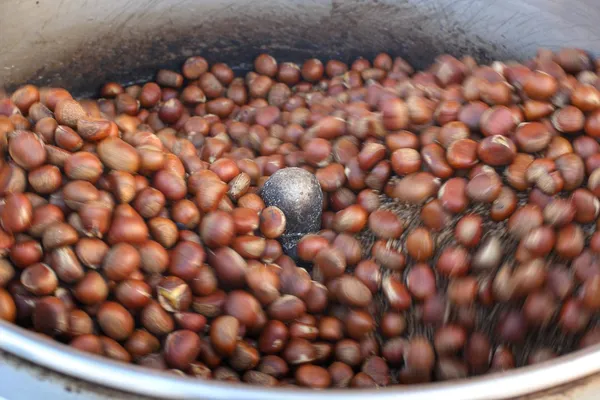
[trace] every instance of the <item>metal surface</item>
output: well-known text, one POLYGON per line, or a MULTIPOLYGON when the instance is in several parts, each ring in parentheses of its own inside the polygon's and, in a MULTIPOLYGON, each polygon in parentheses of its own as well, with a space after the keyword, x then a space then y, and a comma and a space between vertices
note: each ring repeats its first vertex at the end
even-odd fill
POLYGON ((142 398, 141 396, 129 394, 95 385, 63 375, 22 360, 5 352, 0 351, 0 400, 30 400, 34 399, 55 400, 104 400, 108 399, 133 400, 142 398))
POLYGON ((261 191, 261 195, 266 205, 278 207, 286 215, 286 231, 279 239, 283 249, 288 256, 297 259, 297 244, 301 237, 309 233, 315 233, 320 229, 322 212, 323 194, 318 181, 315 175, 301 168, 294 167, 281 169, 271 176, 264 184, 261 191))
MULTIPOLYGON (((93 93, 103 81, 112 80, 123 82, 148 79, 158 67, 178 65, 186 56, 201 54, 211 60, 225 60, 243 71, 260 51, 269 51, 280 60, 300 60, 314 55, 322 59, 337 58, 347 61, 359 55, 372 56, 380 50, 403 56, 417 67, 424 67, 438 54, 446 52, 456 55, 472 54, 482 61, 494 59, 522 59, 532 55, 538 46, 555 49, 565 46, 578 46, 600 56, 600 4, 595 0, 341 0, 330 1, 308 0, 102 0, 2 0, 0 5, 0 84, 10 89, 25 82, 62 86, 81 94, 93 93)), ((580 390, 571 398, 583 399, 582 389, 599 387, 597 377, 590 381, 576 381, 600 370, 600 348, 587 349, 541 365, 469 380, 423 386, 394 387, 377 390, 326 391, 318 392, 299 389, 266 389, 219 382, 206 382, 154 372, 78 353, 60 344, 45 340, 20 328, 0 322, 0 348, 34 364, 44 367, 54 386, 29 398, 60 398, 59 388, 65 382, 104 398, 116 398, 122 395, 104 394, 97 388, 104 387, 133 391, 140 395, 184 399, 297 399, 362 398, 368 396, 374 400, 397 399, 498 399, 524 395, 570 383, 568 390, 580 390), (96 384, 89 386, 67 376, 96 384)), ((0 352, 0 396, 18 399, 27 390, 8 397, 5 389, 31 385, 40 369, 25 363, 18 367, 0 352)))
POLYGON ((111 388, 164 399, 188 399, 221 400, 243 399, 248 400, 306 400, 332 400, 338 398, 349 400, 363 399, 367 394, 371 400, 396 400, 401 393, 401 400, 450 399, 473 400, 492 400, 507 399, 555 387, 584 378, 600 369, 599 346, 568 355, 552 362, 472 379, 443 383, 382 388, 377 390, 363 389, 317 391, 297 388, 264 388, 227 382, 204 381, 167 374, 80 353, 68 347, 46 339, 42 339, 37 335, 0 321, 0 348, 40 366, 93 383, 111 388))
POLYGON ((448 52, 457 55, 472 54, 481 60, 523 58, 532 55, 539 46, 553 48, 574 44, 600 55, 599 27, 600 5, 593 0, 258 0, 2 0, 0 4, 0 81, 9 87, 26 82, 59 85, 80 92, 88 92, 107 80, 128 81, 149 78, 159 66, 176 66, 187 56, 201 54, 212 60, 225 60, 243 70, 258 52, 268 50, 280 60, 299 60, 312 56, 348 60, 359 55, 372 56, 382 50, 405 57, 417 66, 425 66, 438 54, 448 52))

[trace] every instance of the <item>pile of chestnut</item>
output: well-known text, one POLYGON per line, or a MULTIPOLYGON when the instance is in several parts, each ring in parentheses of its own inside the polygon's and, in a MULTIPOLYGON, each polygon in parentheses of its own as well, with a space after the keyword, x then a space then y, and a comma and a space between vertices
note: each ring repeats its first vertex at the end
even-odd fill
POLYGON ((0 98, 0 318, 57 340, 79 350, 182 375, 268 386, 371 387, 455 379, 533 364, 600 342, 600 231, 600 95, 599 62, 580 49, 540 50, 534 59, 478 65, 474 58, 440 55, 428 69, 416 72, 404 59, 381 53, 372 60, 281 62, 264 53, 254 60, 254 70, 240 77, 227 65, 192 56, 177 70, 159 70, 154 82, 126 87, 112 81, 101 88, 99 98, 75 100, 65 89, 26 85, 0 98), (278 239, 286 232, 286 213, 262 201, 260 188, 276 171, 297 166, 315 174, 323 193, 321 231, 305 235, 298 243, 296 260, 285 254, 278 239))

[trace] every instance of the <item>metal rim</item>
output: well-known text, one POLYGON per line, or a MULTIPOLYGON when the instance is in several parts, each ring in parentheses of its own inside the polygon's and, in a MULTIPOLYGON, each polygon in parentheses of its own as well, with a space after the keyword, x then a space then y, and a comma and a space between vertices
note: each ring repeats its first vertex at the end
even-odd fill
POLYGON ((222 400, 240 399, 255 400, 305 400, 309 395, 312 400, 330 400, 340 396, 347 399, 360 399, 367 393, 371 399, 388 400, 397 399, 400 392, 403 400, 421 400, 435 398, 448 398, 460 400, 480 400, 503 399, 530 394, 575 381, 600 371, 600 344, 547 362, 510 371, 457 381, 424 385, 394 386, 375 390, 369 389, 329 389, 324 391, 296 388, 265 388, 254 386, 214 381, 205 381, 153 371, 134 365, 121 363, 97 356, 85 354, 60 343, 49 340, 17 326, 0 321, 0 349, 38 365, 69 376, 102 386, 137 394, 168 399, 199 399, 222 400))

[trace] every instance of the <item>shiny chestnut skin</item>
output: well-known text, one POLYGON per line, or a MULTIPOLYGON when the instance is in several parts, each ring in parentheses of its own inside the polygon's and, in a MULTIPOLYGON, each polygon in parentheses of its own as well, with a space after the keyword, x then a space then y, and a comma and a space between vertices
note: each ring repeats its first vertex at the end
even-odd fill
POLYGON ((266 53, 256 56, 253 70, 242 77, 226 64, 191 56, 179 70, 159 70, 152 83, 125 86, 109 81, 100 90, 101 99, 74 100, 66 90, 25 85, 11 94, 0 93, 0 149, 6 155, 0 165, 0 317, 91 353, 180 374, 267 386, 372 387, 462 378, 539 362, 599 341, 593 324, 600 309, 600 235, 593 230, 600 214, 600 91, 592 58, 580 49, 564 49, 555 53, 541 49, 533 60, 480 65, 471 57, 438 56, 430 68, 416 72, 404 59, 380 52, 373 60, 283 62, 266 53), (551 329, 581 339, 572 346, 542 346, 531 341, 551 329), (498 308, 482 325, 477 310, 498 308), (530 355, 519 354, 523 345, 533 347, 530 355))

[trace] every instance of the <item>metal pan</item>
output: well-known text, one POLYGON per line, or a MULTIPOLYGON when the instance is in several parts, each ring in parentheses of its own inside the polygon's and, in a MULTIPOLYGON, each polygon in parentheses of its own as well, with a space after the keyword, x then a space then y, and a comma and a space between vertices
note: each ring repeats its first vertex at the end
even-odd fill
MULTIPOLYGON (((532 55, 538 47, 556 49, 566 46, 577 46, 600 56, 600 3, 594 0, 398 0, 110 0, 96 1, 74 0, 4 0, 0 4, 0 85, 10 89, 22 83, 63 86, 81 95, 95 92, 101 83, 108 80, 124 82, 148 79, 158 67, 174 67, 189 55, 201 54, 211 61, 226 60, 238 70, 249 69, 247 62, 259 53, 267 50, 281 60, 296 61, 314 56, 324 59, 335 58, 348 61, 357 56, 373 56, 382 50, 404 57, 416 67, 426 66, 437 54, 474 55, 479 61, 522 59, 532 55)), ((19 387, 18 377, 39 368, 62 385, 67 381, 81 389, 80 380, 101 388, 111 388, 144 396, 174 399, 325 399, 340 396, 346 399, 369 397, 373 399, 504 399, 556 388, 589 386, 590 381, 581 379, 600 372, 600 348, 594 347, 545 363, 508 372, 448 383, 368 390, 333 390, 317 392, 299 389, 269 389, 225 383, 203 381, 155 372, 80 353, 15 326, 0 323, 0 349, 26 362, 15 363, 14 358, 0 352, 0 398, 4 389, 19 387)))

